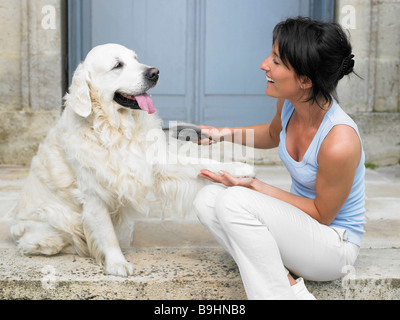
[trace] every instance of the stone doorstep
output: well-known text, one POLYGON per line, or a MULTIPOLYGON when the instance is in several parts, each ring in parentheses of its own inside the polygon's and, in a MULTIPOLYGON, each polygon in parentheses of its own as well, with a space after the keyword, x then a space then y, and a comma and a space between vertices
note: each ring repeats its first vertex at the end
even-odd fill
MULTIPOLYGON (((135 274, 129 278, 116 277, 105 274, 104 269, 89 258, 84 258, 74 255, 67 255, 24 257, 17 254, 12 243, 8 242, 9 246, 0 249, 0 299, 118 299, 157 300, 192 299, 197 300, 218 299, 225 300, 246 298, 238 269, 231 257, 223 251, 202 225, 194 221, 181 222, 171 221, 136 221, 132 247, 123 248, 125 256, 135 267, 135 274)), ((367 231, 359 257, 354 268, 349 268, 343 279, 330 282, 318 282, 306 281, 309 289, 317 298, 326 300, 341 299, 359 300, 364 299, 400 299, 400 240, 398 236, 400 220, 392 221, 371 221, 366 226, 367 231)), ((3 244, 8 240, 3 238, 3 244)))
MULTIPOLYGON (((106 275, 102 267, 89 258, 84 258, 73 255, 59 255, 52 257, 20 257, 13 249, 0 249, 0 299, 60 299, 65 300, 106 299, 153 300, 206 300, 210 299, 221 300, 242 300, 246 297, 237 267, 231 257, 220 248, 153 248, 135 249, 124 249, 125 257, 135 265, 135 274, 127 278, 106 275)), ((335 300, 339 299, 362 300, 395 300, 400 299, 400 251, 395 249, 363 249, 354 268, 349 270, 343 279, 330 282, 318 282, 306 281, 308 289, 320 300, 335 300)))

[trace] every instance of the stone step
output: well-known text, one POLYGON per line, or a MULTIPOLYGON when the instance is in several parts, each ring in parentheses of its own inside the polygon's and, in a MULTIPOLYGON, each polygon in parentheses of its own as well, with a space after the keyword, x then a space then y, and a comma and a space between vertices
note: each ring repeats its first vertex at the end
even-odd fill
MULTIPOLYGON (((73 255, 59 255, 52 257, 41 256, 30 258, 18 256, 13 249, 0 249, 0 299, 109 299, 150 300, 210 300, 241 300, 246 298, 239 272, 232 258, 220 248, 151 248, 135 249, 124 249, 125 257, 135 265, 135 275, 127 278, 116 277, 105 274, 102 267, 89 258, 83 258, 73 255)), ((396 249, 362 249, 358 260, 354 268, 349 268, 345 277, 341 280, 330 282, 306 282, 308 289, 319 299, 354 299, 358 300, 369 299, 400 300, 400 251, 396 249)))
MULTIPOLYGON (((187 299, 203 300, 214 299, 245 299, 246 297, 237 267, 233 260, 216 242, 202 225, 195 221, 138 221, 135 225, 133 245, 124 249, 125 256, 135 267, 135 275, 127 278, 116 277, 105 274, 103 267, 98 265, 90 258, 84 258, 74 255, 24 257, 17 254, 14 245, 4 233, 5 225, 0 226, 0 242, 3 246, 0 250, 0 299, 149 299, 154 300, 187 299)), ((400 220, 380 220, 368 222, 367 226, 359 257, 354 267, 350 267, 343 279, 331 282, 307 282, 308 289, 319 299, 376 299, 395 300, 400 299, 400 240, 398 235, 400 220)))
MULTIPOLYGON (((222 250, 208 232, 193 215, 180 219, 174 218, 163 220, 159 218, 139 219, 135 222, 133 236, 123 244, 126 258, 135 265, 135 274, 127 278, 116 277, 105 274, 102 267, 98 265, 90 258, 84 258, 74 255, 23 257, 16 253, 15 245, 7 235, 4 220, 5 214, 15 201, 28 171, 27 168, 12 168, 0 167, 0 299, 135 299, 139 300, 208 299, 246 299, 239 272, 236 265, 230 256, 222 250)), ((400 217, 399 166, 393 168, 377 170, 367 170, 366 183, 367 200, 366 229, 359 257, 354 267, 346 270, 347 274, 341 279, 331 282, 316 282, 306 281, 308 289, 319 299, 371 299, 400 300, 400 217)), ((287 189, 291 185, 286 170, 279 166, 271 167, 263 166, 257 168, 259 177, 287 189)))

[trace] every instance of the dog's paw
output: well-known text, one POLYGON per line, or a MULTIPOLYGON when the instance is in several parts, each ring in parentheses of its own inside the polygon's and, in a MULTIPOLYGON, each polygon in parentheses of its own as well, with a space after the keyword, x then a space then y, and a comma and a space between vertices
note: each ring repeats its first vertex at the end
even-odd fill
POLYGON ((121 258, 110 258, 106 260, 105 265, 105 271, 110 274, 113 275, 117 276, 126 277, 134 274, 134 269, 133 265, 126 261, 124 257, 119 257, 121 258))
POLYGON ((255 177, 255 171, 254 166, 249 165, 249 164, 239 162, 236 162, 232 163, 233 167, 231 172, 229 173, 235 177, 255 177))

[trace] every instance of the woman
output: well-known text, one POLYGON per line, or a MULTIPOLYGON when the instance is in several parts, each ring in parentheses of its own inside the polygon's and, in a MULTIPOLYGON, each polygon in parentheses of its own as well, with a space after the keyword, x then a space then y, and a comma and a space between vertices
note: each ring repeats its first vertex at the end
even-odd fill
MULTIPOLYGON (((203 188, 195 199, 195 208, 200 220, 236 261, 249 299, 316 299, 305 287, 303 279, 318 281, 330 281, 341 277, 343 266, 353 265, 358 255, 364 225, 364 154, 360 137, 356 124, 340 107, 334 96, 339 79, 353 72, 354 62, 350 43, 341 27, 334 23, 324 23, 301 17, 280 22, 274 29, 272 54, 261 64, 261 70, 265 71, 268 82, 265 92, 268 96, 277 98, 277 112, 271 123, 242 128, 243 136, 240 140, 245 141, 246 131, 253 130, 255 148, 270 148, 279 147, 279 155, 292 177, 291 191, 287 192, 254 178, 235 178, 227 172, 214 173, 203 169, 199 176, 217 183, 203 188), (300 277, 295 280, 292 274, 300 277)), ((217 128, 201 126, 203 132, 216 141, 233 137, 233 128, 217 128)))

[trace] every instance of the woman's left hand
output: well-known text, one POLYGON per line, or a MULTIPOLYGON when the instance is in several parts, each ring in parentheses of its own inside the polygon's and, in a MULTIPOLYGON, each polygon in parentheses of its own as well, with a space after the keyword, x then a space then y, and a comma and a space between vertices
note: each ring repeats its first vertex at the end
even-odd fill
POLYGON ((234 177, 230 174, 228 172, 222 171, 215 173, 205 169, 204 169, 200 171, 199 177, 200 177, 210 180, 211 182, 224 184, 224 185, 229 187, 234 186, 240 186, 250 188, 252 188, 252 184, 255 180, 255 178, 246 178, 248 177, 240 178, 234 177))

